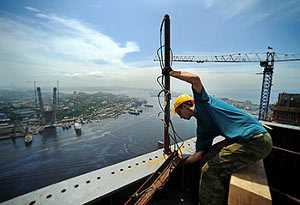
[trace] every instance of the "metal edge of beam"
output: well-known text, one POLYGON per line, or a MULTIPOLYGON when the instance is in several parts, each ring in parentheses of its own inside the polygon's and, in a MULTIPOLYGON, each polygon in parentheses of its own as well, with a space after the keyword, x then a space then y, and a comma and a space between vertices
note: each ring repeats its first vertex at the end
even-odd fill
POLYGON ((258 122, 262 122, 260 123, 265 124, 269 126, 273 126, 283 128, 291 129, 300 131, 300 127, 298 126, 291 125, 279 123, 277 122, 270 122, 261 120, 258 122))
MULTIPOLYGON (((28 193, 14 198, 10 200, 0 203, 4 205, 17 204, 31 204, 29 205, 38 204, 83 204, 103 198, 153 173, 166 160, 167 156, 163 153, 163 149, 159 149, 159 150, 136 157, 110 166, 75 177, 28 193)), ((195 137, 188 140, 184 141, 184 145, 182 148, 182 154, 190 155, 194 153, 195 149, 196 138, 195 137)))

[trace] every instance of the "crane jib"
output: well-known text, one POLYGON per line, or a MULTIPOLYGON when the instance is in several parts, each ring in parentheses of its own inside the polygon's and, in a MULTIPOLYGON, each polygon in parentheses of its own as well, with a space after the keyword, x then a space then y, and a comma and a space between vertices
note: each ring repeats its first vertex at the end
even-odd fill
MULTIPOLYGON (((206 56, 178 56, 174 55, 171 61, 178 62, 188 62, 203 63, 207 62, 216 63, 250 63, 255 62, 260 63, 260 66, 264 68, 263 75, 262 89, 261 91, 260 106, 258 119, 261 120, 265 119, 267 116, 269 104, 272 82, 273 72, 274 66, 274 62, 298 61, 300 61, 300 54, 288 54, 272 52, 269 51, 265 53, 238 53, 222 55, 206 56)), ((159 61, 156 57, 153 61, 159 61)), ((268 49, 272 49, 270 46, 268 49)))

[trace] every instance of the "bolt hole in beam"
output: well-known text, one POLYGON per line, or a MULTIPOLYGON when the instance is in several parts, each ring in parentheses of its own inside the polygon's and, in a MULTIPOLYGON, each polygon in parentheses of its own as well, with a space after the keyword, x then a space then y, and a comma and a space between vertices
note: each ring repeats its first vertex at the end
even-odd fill
POLYGON ((149 158, 150 162, 152 159, 153 158, 149 158))
POLYGON ((102 177, 97 177, 97 180, 100 180, 101 178, 102 177))
POLYGON ((87 184, 91 183, 90 182, 90 180, 86 181, 87 184))
POLYGON ((28 204, 30 205, 34 205, 36 201, 32 201, 28 204))
POLYGON ((74 187, 74 188, 78 188, 79 186, 77 183, 74 187))
POLYGON ((157 154, 155 157, 156 158, 158 158, 157 154))
POLYGON ((129 170, 131 167, 132 166, 128 166, 129 170))
POLYGON ((139 165, 139 163, 136 163, 136 165, 139 165))
POLYGON ((142 163, 145 163, 147 161, 142 161, 142 163))
POLYGON ((48 199, 52 197, 52 195, 51 194, 47 195, 46 199, 47 198, 48 199))
POLYGON ((115 172, 111 172, 111 174, 115 174, 115 172))
POLYGON ((120 169, 120 171, 123 171, 123 169, 120 169))
POLYGON ((61 190, 61 194, 62 193, 66 192, 66 189, 62 189, 64 190, 61 190))

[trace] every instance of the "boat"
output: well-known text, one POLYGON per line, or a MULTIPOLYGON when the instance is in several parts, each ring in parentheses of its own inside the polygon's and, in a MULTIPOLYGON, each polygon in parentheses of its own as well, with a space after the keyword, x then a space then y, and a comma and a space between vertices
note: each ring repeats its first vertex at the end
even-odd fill
POLYGON ((152 107, 154 106, 150 104, 146 104, 143 106, 148 107, 152 107))
POLYGON ((136 110, 129 110, 128 113, 134 115, 139 115, 141 113, 136 110))
POLYGON ((81 124, 77 122, 74 123, 74 128, 77 134, 81 133, 81 124))
POLYGON ((33 135, 29 132, 27 132, 24 139, 25 143, 31 143, 33 138, 33 135))

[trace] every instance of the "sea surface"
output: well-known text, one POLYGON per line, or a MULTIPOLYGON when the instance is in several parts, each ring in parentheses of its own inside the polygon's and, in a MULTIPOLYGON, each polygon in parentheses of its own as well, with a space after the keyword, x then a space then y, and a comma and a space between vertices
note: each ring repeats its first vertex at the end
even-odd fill
MULTIPOLYGON (((73 127, 71 129, 65 130, 59 127, 55 129, 45 130, 41 135, 35 135, 31 145, 26 146, 23 138, 10 139, 0 140, 0 203, 15 197, 46 186, 89 172, 153 151, 157 149, 157 141, 163 141, 163 124, 158 115, 160 111, 157 97, 151 97, 147 92, 137 91, 125 93, 132 97, 139 97, 148 100, 148 103, 153 105, 153 108, 141 106, 143 112, 139 115, 122 114, 116 118, 111 118, 102 120, 96 123, 82 124, 82 136, 77 136, 73 127)), ((194 119, 188 121, 179 119, 179 117, 171 114, 173 123, 178 134, 184 140, 195 136, 196 122, 194 119)), ((164 117, 161 113, 160 117, 164 117)))

